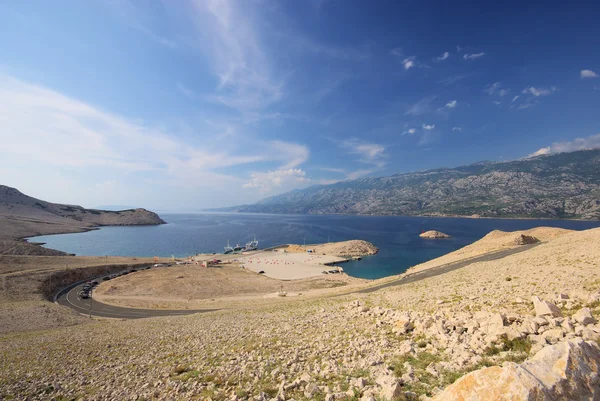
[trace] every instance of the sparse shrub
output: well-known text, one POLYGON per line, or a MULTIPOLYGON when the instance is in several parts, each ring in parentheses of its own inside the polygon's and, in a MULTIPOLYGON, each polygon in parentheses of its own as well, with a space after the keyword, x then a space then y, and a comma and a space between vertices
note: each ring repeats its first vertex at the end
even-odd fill
POLYGON ((506 277, 505 279, 506 281, 510 281, 513 279, 510 277, 506 277))

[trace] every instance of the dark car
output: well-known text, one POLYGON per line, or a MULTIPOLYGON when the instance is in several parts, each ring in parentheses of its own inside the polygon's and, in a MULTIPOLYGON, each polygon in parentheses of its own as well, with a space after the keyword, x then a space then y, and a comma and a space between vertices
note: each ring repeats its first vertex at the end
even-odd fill
POLYGON ((95 280, 90 283, 94 286, 95 286, 99 284, 100 283, 96 280, 95 280))
POLYGON ((259 274, 265 274, 265 271, 262 270, 257 273, 259 274))
POLYGON ((111 277, 110 276, 106 276, 102 278, 103 281, 107 281, 111 279, 111 277))
POLYGON ((83 299, 87 299, 90 298, 90 293, 86 291, 80 291, 78 294, 79 297, 83 299))

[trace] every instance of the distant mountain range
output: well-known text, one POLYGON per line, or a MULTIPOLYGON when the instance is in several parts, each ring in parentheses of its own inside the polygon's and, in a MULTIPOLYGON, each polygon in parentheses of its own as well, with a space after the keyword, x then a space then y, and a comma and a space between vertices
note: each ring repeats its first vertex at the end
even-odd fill
POLYGON ((566 153, 559 153, 505 162, 482 162, 455 168, 443 168, 376 178, 364 178, 340 182, 328 185, 320 185, 271 197, 254 204, 210 210, 218 211, 264 213, 390 215, 435 216, 465 216, 482 217, 600 219, 600 148, 566 153))

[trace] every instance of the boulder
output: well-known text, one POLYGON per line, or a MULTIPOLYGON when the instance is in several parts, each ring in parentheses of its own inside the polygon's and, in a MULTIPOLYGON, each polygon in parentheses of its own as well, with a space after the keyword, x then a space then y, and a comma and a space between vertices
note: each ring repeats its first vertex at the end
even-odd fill
POLYGON ((394 377, 390 375, 383 375, 376 378, 376 383, 381 387, 380 396, 387 400, 391 400, 399 396, 402 392, 402 387, 400 382, 394 377))
POLYGON ((434 230, 430 230, 420 234, 421 239, 422 238, 429 239, 440 239, 451 238, 451 236, 442 232, 434 230))
POLYGON ((482 369, 472 372, 458 380, 435 397, 434 401, 472 400, 487 401, 518 400, 600 400, 600 377, 598 373, 600 366, 600 350, 597 344, 578 338, 543 348, 534 357, 520 365, 508 362, 501 367, 497 366, 482 369))
POLYGON ((586 308, 582 308, 577 312, 573 315, 573 319, 579 323, 583 325, 587 325, 592 324, 596 321, 593 317, 589 308, 585 307, 586 308))
POLYGON ((561 317, 563 316, 561 310, 557 306, 550 302, 542 300, 538 296, 533 296, 532 299, 535 308, 536 316, 546 316, 561 317))

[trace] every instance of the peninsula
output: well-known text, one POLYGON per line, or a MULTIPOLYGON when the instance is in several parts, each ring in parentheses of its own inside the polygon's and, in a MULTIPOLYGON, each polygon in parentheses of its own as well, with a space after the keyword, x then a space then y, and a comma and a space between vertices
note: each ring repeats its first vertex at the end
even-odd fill
POLYGON ((63 252, 45 248, 36 244, 27 242, 24 238, 40 235, 83 232, 95 229, 100 226, 127 225, 157 225, 166 223, 155 213, 142 208, 116 211, 89 209, 79 206, 53 203, 37 199, 24 194, 19 191, 20 190, 0 184, 0 254, 25 255, 67 255, 63 252))

